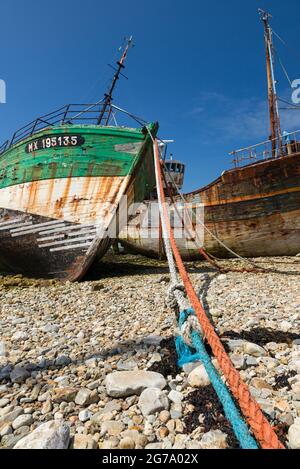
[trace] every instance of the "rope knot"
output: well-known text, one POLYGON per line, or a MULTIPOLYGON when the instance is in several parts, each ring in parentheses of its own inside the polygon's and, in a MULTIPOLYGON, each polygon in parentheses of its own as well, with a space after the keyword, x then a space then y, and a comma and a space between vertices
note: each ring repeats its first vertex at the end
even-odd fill
POLYGON ((175 284, 173 284, 168 288, 167 293, 165 300, 165 302, 167 306, 170 310, 175 312, 176 316, 176 318, 178 318, 180 309, 178 303, 178 298, 176 298, 176 292, 180 292, 182 296, 186 297, 185 296, 185 289, 183 285, 179 283, 175 284))
POLYGON ((193 310, 187 310, 182 313, 181 313, 179 322, 181 335, 185 343, 189 346, 193 348, 192 340, 191 338, 191 334, 194 330, 195 331, 199 333, 202 338, 203 336, 203 331, 201 326, 193 310))

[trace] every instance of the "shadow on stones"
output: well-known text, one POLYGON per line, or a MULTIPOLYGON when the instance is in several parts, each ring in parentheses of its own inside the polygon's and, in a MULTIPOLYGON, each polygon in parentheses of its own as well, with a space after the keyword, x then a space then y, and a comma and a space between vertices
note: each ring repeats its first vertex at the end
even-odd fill
MULTIPOLYGON (((211 284, 214 279, 220 275, 220 272, 216 272, 215 270, 212 270, 213 274, 212 276, 207 275, 203 282, 202 283, 200 288, 198 292, 198 295, 201 301, 207 315, 211 323, 215 326, 214 321, 210 312, 210 308, 207 299, 208 294, 211 284)), ((205 273, 208 273, 207 269, 205 273)))
MULTIPOLYGON (((113 277, 120 277, 129 275, 133 276, 144 275, 169 274, 169 268, 166 260, 161 260, 150 258, 135 254, 115 254, 109 253, 102 259, 94 263, 82 281, 90 281, 113 277)), ((189 273, 215 272, 215 270, 205 261, 185 262, 189 273)))
POLYGON ((221 338, 236 339, 240 339, 248 341, 254 343, 258 345, 263 346, 270 342, 291 344, 295 339, 300 339, 300 335, 295 333, 290 332, 286 332, 265 328, 258 327, 252 329, 248 331, 246 330, 238 332, 230 330, 223 333, 221 338))
POLYGON ((160 347, 160 353, 163 357, 162 356, 162 361, 153 363, 149 369, 151 371, 157 372, 161 374, 165 377, 170 376, 173 378, 175 378, 177 374, 181 371, 177 364, 178 358, 175 345, 174 336, 162 340, 160 347))
POLYGON ((288 373, 283 374, 275 376, 275 384, 272 388, 276 391, 283 388, 287 388, 287 390, 291 390, 291 386, 288 380, 298 374, 297 373, 297 372, 293 370, 288 373))
MULTIPOLYGON (((162 361, 153 363, 148 371, 156 371, 162 374, 166 377, 170 375, 174 378, 180 371, 177 362, 177 355, 175 346, 174 337, 171 336, 162 340, 160 345, 152 345, 144 343, 142 337, 139 337, 137 341, 133 340, 124 341, 116 347, 102 349, 99 353, 83 354, 75 360, 70 359, 66 350, 62 350, 55 354, 50 358, 45 356, 45 363, 42 367, 39 363, 32 361, 22 360, 14 365, 8 361, 4 366, 0 366, 0 384, 11 384, 10 374, 16 369, 23 368, 31 374, 33 372, 40 372, 48 370, 55 372, 71 366, 79 366, 83 364, 88 360, 93 359, 104 361, 108 358, 114 356, 117 361, 122 359, 122 355, 129 352, 143 350, 150 353, 159 352, 162 357, 162 361), (59 365, 55 363, 56 358, 63 355, 67 355, 69 362, 63 365, 59 365)), ((107 373, 105 369, 99 365, 98 369, 101 376, 103 379, 107 373)), ((134 360, 135 355, 131 356, 134 360)))

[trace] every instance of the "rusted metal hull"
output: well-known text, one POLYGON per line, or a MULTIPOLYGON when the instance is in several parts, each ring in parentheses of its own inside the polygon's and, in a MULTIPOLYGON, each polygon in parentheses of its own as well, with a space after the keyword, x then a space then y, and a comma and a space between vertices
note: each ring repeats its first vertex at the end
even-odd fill
MULTIPOLYGON (((194 209, 203 203, 204 209, 204 223, 211 232, 230 248, 240 255, 248 257, 263 256, 292 256, 300 253, 300 153, 272 160, 265 161, 225 172, 216 180, 204 188, 185 195, 185 199, 194 209)), ((155 236, 147 237, 139 225, 133 220, 127 231, 120 232, 120 241, 128 248, 145 255, 158 256, 161 250, 161 240, 159 236, 159 227, 154 228, 155 236)), ((177 238, 176 242, 184 259, 196 259, 202 257, 194 241, 185 237, 177 238)), ((203 246, 210 253, 219 257, 229 257, 230 253, 208 233, 204 231, 203 246)), ((202 225, 194 226, 201 238, 202 225)))
MULTIPOLYGON (((28 154, 28 149, 34 148, 37 138, 22 142, 1 155, 2 177, 0 177, 0 265, 3 270, 36 277, 51 278, 74 281, 80 279, 95 261, 103 256, 118 233, 117 215, 123 196, 127 196, 127 205, 140 201, 149 196, 154 184, 152 146, 150 136, 135 129, 118 128, 114 129, 91 126, 81 127, 76 130, 84 145, 72 148, 38 148, 28 154)), ((74 126, 54 129, 55 142, 59 141, 60 132, 74 134, 74 126)), ((52 130, 48 129, 39 134, 39 141, 43 141, 43 134, 47 143, 52 130)))

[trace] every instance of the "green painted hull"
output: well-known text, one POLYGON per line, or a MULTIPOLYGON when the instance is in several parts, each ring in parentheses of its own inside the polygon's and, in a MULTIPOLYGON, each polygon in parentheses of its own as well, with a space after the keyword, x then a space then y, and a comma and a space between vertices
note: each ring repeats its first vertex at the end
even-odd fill
MULTIPOLYGON (((151 137, 145 129, 134 129, 119 127, 104 127, 92 125, 63 125, 55 127, 48 127, 13 145, 0 156, 0 264, 5 265, 7 270, 31 276, 76 280, 81 278, 95 261, 104 255, 113 239, 117 238, 120 224, 118 214, 122 197, 126 194, 128 207, 135 202, 140 202, 149 197, 155 186, 155 179, 151 137), (69 141, 77 135, 77 143, 72 146, 69 141), (115 230, 110 229, 116 224, 115 230), (69 142, 64 146, 64 141, 69 142)), ((153 124, 150 128, 154 136, 158 127, 153 124)))
POLYGON ((132 174, 141 149, 145 140, 145 135, 141 129, 133 129, 109 127, 64 125, 56 128, 45 129, 9 149, 0 158, 0 189, 8 186, 35 181, 57 178, 82 177, 122 177, 132 174), (78 134, 84 137, 85 142, 81 147, 51 148, 26 153, 26 145, 32 141, 49 135, 53 136, 66 135, 78 134))

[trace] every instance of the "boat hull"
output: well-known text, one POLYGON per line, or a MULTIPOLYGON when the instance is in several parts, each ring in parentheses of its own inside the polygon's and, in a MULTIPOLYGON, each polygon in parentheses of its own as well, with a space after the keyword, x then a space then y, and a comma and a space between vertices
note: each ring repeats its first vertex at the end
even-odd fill
POLYGON ((152 145, 150 137, 136 129, 112 129, 93 126, 76 128, 64 126, 51 130, 56 139, 60 135, 73 134, 80 135, 80 141, 85 143, 78 148, 50 148, 27 152, 28 148, 34 148, 34 142, 43 142, 43 134, 49 138, 50 130, 46 129, 33 139, 27 139, 3 154, 1 158, 0 175, 0 263, 3 270, 36 277, 51 278, 74 281, 80 279, 87 271, 95 260, 102 257, 118 234, 119 227, 118 212, 120 204, 125 196, 128 206, 148 196, 154 185, 152 145))
MULTIPOLYGON (((216 240, 215 236, 232 250, 242 256, 248 257, 265 256, 292 256, 300 253, 300 154, 273 159, 225 172, 214 182, 202 189, 185 195, 188 206, 192 206, 194 211, 198 207, 203 206, 203 220, 206 226, 213 236, 207 231, 202 231, 202 225, 194 225, 194 229, 203 241, 203 247, 211 254, 223 258, 233 256, 216 240)), ((159 233, 159 226, 152 230, 152 236, 146 236, 142 229, 133 221, 126 231, 121 232, 120 241, 128 248, 142 254, 157 257, 162 253, 162 242, 159 233)), ((183 257, 187 260, 197 259, 202 257, 198 247, 195 242, 195 235, 191 240, 186 236, 176 238, 177 245, 183 257)))

